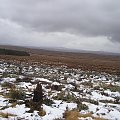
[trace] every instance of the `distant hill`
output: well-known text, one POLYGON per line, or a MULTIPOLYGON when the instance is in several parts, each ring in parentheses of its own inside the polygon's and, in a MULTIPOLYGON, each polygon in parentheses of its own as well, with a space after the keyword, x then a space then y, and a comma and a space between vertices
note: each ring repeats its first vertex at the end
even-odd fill
POLYGON ((25 46, 25 48, 35 49, 33 50, 37 49, 35 50, 45 50, 51 52, 49 51, 55 52, 59 52, 68 53, 72 53, 76 54, 74 53, 80 54, 78 53, 82 54, 80 53, 86 54, 90 54, 103 55, 108 55, 112 56, 110 55, 115 56, 120 56, 120 55, 119 51, 118 53, 112 52, 98 51, 83 50, 78 49, 74 49, 61 47, 39 47, 25 46))
POLYGON ((116 56, 120 57, 120 53, 105 52, 103 51, 90 51, 84 50, 72 49, 66 48, 50 47, 41 47, 25 46, 21 46, 5 45, 0 45, 0 48, 5 49, 15 50, 20 51, 26 51, 27 53, 34 54, 45 55, 43 54, 52 55, 54 54, 59 55, 63 55, 63 56, 67 54, 68 55, 72 55, 70 54, 75 55, 82 55, 80 54, 85 55, 91 55, 106 56, 111 56, 116 57, 116 56))
POLYGON ((30 56, 30 54, 28 52, 24 51, 20 51, 16 50, 6 49, 0 48, 0 55, 8 55, 21 56, 30 56))
POLYGON ((110 53, 86 51, 80 51, 62 48, 46 48, 42 47, 42 48, 26 46, 22 47, 23 46, 16 46, 4 45, 0 45, 0 48, 5 50, 0 53, 1 54, 7 54, 8 56, 1 55, 0 54, 0 59, 9 60, 24 61, 30 63, 36 62, 39 64, 59 65, 65 65, 71 68, 80 68, 84 70, 96 71, 100 72, 105 72, 120 75, 120 53, 110 53), (21 56, 21 57, 17 57, 18 55, 21 56), (27 57, 29 55, 30 53, 30 57, 27 57), (10 55, 14 55, 13 56, 9 56, 10 55), (22 57, 23 56, 27 56, 26 57, 22 57), (15 52, 16 50, 17 52, 17 53, 15 52), (5 52, 8 51, 10 52, 5 52))

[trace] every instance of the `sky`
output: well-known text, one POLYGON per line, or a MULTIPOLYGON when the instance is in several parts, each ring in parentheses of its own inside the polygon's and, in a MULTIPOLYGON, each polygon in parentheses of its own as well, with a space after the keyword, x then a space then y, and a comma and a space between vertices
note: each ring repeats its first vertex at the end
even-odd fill
POLYGON ((0 44, 5 44, 25 46, 48 47, 60 47, 76 49, 85 50, 99 51, 116 52, 120 53, 120 0, 0 0, 0 44))

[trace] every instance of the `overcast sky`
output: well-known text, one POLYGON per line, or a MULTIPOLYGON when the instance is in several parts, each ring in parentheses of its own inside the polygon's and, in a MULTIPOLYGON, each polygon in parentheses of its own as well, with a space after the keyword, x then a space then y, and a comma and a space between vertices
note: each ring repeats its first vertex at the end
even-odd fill
POLYGON ((40 47, 38 46, 55 47, 62 47, 78 49, 89 50, 105 51, 114 52, 120 52, 120 0, 0 0, 0 44, 7 44, 29 46, 35 46, 40 47))

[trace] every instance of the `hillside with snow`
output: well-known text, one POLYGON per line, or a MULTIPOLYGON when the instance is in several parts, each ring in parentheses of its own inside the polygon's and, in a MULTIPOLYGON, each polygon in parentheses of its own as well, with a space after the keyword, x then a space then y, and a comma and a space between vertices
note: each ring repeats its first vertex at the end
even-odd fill
MULTIPOLYGON (((120 76, 108 74, 103 72, 101 73, 93 71, 85 71, 78 69, 69 68, 66 66, 58 66, 43 65, 45 64, 38 65, 35 63, 32 65, 25 63, 17 64, 13 62, 12 63, 3 61, 0 61, 0 119, 5 120, 9 119, 10 120, 68 120, 120 120, 120 76), (32 106, 29 102, 33 100, 34 92, 38 83, 42 84, 43 100, 39 110, 32 106), (29 108, 26 104, 26 100, 29 103, 29 108)), ((38 104, 39 107, 39 103, 38 104)))

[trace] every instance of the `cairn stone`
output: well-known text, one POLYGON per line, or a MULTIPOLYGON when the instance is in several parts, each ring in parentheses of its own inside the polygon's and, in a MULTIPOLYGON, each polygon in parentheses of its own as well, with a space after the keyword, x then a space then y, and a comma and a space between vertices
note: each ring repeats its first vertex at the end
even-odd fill
POLYGON ((41 109, 41 108, 43 101, 43 96, 42 85, 39 83, 38 82, 35 90, 34 89, 34 94, 33 99, 30 100, 26 100, 25 103, 26 107, 30 107, 30 110, 27 112, 31 112, 30 113, 34 111, 35 110, 36 110, 40 111, 41 109))
POLYGON ((19 75, 22 75, 22 68, 23 67, 19 66, 19 75))
POLYGON ((43 101, 43 97, 42 86, 40 83, 38 83, 35 90, 34 91, 33 102, 40 102, 41 101, 42 102, 43 101))

